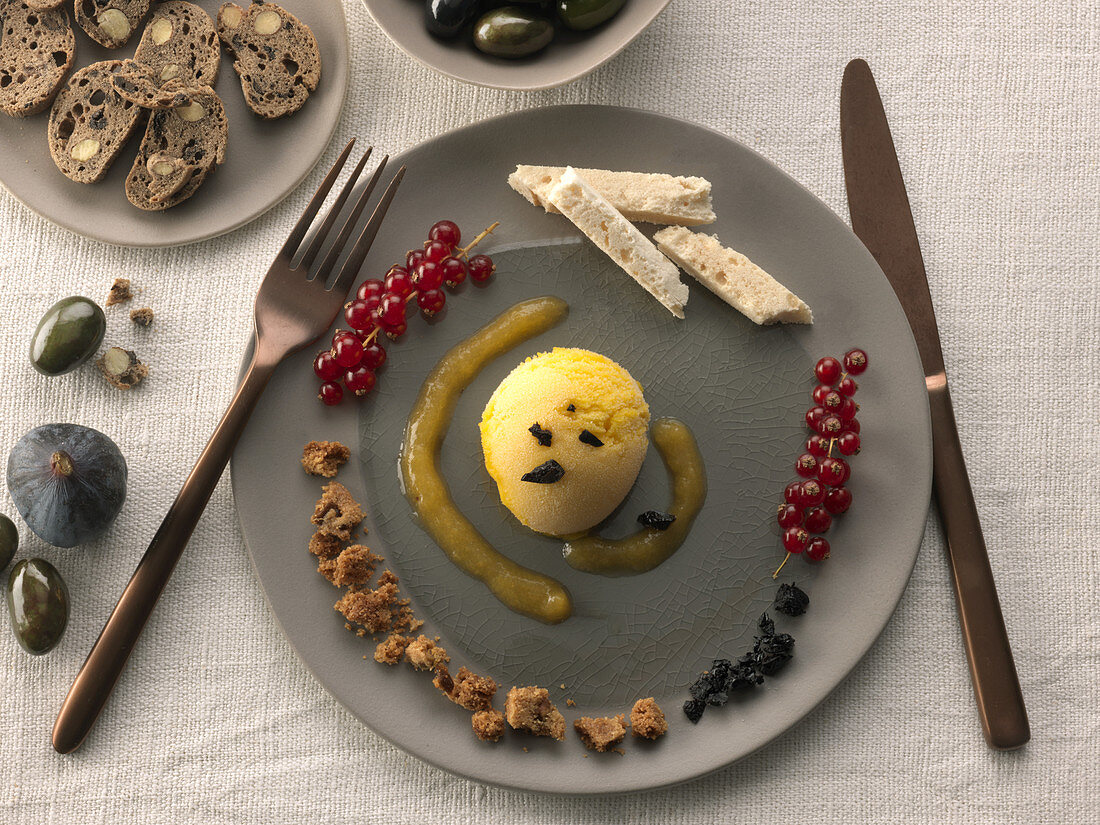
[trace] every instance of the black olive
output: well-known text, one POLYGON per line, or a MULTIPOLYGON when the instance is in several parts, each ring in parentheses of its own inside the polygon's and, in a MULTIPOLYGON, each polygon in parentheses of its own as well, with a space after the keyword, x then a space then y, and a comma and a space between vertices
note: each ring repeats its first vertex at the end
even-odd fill
POLYGON ((479 10, 480 0, 425 0, 425 26, 430 33, 439 37, 448 38, 456 36, 466 23, 470 21, 479 10))

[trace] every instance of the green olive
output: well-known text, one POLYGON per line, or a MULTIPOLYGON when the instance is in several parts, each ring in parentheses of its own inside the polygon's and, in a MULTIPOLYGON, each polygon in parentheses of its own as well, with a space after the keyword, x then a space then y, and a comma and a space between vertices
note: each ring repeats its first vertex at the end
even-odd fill
POLYGON ((39 322, 31 342, 30 351, 30 360, 35 369, 42 374, 53 376, 61 375, 71 371, 93 356, 102 340, 106 329, 105 317, 102 309, 89 299, 77 295, 58 301, 48 310, 39 322))
POLYGON ((11 519, 0 513, 0 571, 6 568, 11 561, 17 551, 19 538, 16 526, 11 519))
POLYGON ((7 598, 13 632, 22 647, 32 655, 41 655, 50 651, 60 640, 67 626, 69 610, 69 598, 67 588, 59 572, 45 560, 38 558, 22 560, 13 567, 8 583, 7 598))
POLYGON ((557 0, 556 6, 559 18, 565 26, 571 29, 581 31, 591 29, 610 19, 625 5, 626 0, 557 0))
POLYGON ((551 21, 523 7, 517 6, 506 6, 487 12, 476 22, 474 30, 474 42, 478 49, 490 55, 506 58, 518 58, 534 54, 547 46, 554 37, 554 28, 551 21))

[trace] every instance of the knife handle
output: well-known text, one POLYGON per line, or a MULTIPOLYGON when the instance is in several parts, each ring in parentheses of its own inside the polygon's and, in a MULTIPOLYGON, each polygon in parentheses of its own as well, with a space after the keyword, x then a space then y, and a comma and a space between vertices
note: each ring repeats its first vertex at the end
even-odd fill
POLYGON ((1012 750, 1023 746, 1030 738, 1029 723, 972 491, 963 456, 945 373, 927 378, 933 435, 933 481, 935 496, 943 524, 963 636, 984 735, 990 747, 999 750, 1012 750))

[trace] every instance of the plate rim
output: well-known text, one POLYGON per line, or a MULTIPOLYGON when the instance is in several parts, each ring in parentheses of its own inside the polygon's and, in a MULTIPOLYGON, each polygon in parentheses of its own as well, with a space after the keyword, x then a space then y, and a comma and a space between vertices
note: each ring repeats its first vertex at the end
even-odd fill
MULTIPOLYGON (((565 797, 613 796, 654 791, 696 780, 730 767, 761 750, 806 721, 851 675, 878 641, 894 616, 911 579, 927 528, 932 489, 932 435, 927 393, 921 393, 921 418, 926 466, 920 486, 921 495, 916 499, 926 501, 919 529, 913 537, 911 559, 889 603, 890 608, 866 644, 856 648, 858 654, 843 676, 811 706, 782 726, 771 730, 756 746, 733 758, 702 770, 692 767, 666 781, 648 782, 610 789, 562 790, 550 787, 534 788, 502 778, 487 779, 443 763, 432 756, 415 753, 365 721, 331 689, 309 663, 292 639, 271 602, 245 529, 241 508, 238 503, 239 477, 232 469, 237 459, 236 450, 230 462, 231 487, 237 519, 248 556, 265 601, 279 629, 301 663, 327 693, 360 724, 404 753, 451 775, 483 785, 515 791, 565 797)), ((502 120, 519 119, 549 110, 593 110, 621 112, 655 118, 703 130, 746 151, 815 201, 845 234, 859 242, 862 253, 889 286, 885 275, 873 257, 847 224, 819 197, 770 159, 733 137, 712 127, 672 115, 634 107, 588 103, 538 106, 485 118, 442 133, 408 148, 392 158, 391 162, 404 163, 407 155, 462 133, 485 127, 502 120)), ((907 327, 904 337, 919 363, 919 352, 911 329, 907 327)), ((247 367, 254 345, 254 338, 249 341, 242 359, 240 376, 247 367)), ((891 286, 890 297, 904 316, 900 301, 891 286)))
MULTIPOLYGON (((126 243, 106 237, 96 231, 79 228, 44 212, 30 203, 9 187, 6 181, 0 178, 0 187, 24 208, 53 226, 66 231, 75 236, 120 249, 168 249, 186 246, 221 237, 237 230, 257 220, 289 197, 315 169, 325 154, 343 118, 350 81, 351 47, 346 14, 342 0, 334 0, 333 7, 338 9, 341 24, 340 29, 346 57, 341 66, 342 78, 339 94, 339 107, 336 116, 323 140, 318 142, 318 149, 316 157, 296 180, 284 192, 230 225, 181 239, 166 242, 140 241, 126 243)), ((66 83, 71 75, 75 68, 66 77, 66 83)), ((49 114, 47 110, 39 114, 49 114)))

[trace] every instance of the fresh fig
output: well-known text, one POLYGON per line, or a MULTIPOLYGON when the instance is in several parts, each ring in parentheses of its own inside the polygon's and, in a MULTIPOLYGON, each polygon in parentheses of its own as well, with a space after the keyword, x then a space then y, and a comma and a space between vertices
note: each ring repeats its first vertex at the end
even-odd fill
POLYGON ((7 466, 7 486, 15 506, 30 529, 47 543, 60 547, 69 547, 94 540, 104 533, 116 517, 125 500, 127 470, 126 463, 116 444, 107 436, 96 430, 69 422, 41 426, 24 435, 11 450, 7 466))

